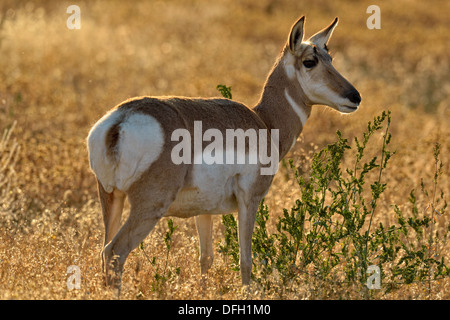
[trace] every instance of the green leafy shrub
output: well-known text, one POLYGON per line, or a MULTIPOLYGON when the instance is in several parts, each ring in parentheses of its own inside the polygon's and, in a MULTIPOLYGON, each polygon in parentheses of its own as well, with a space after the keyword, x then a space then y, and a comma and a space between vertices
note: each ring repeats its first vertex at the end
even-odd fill
MULTIPOLYGON (((361 140, 355 137, 355 148, 351 146, 338 130, 336 142, 314 154, 308 176, 301 175, 291 159, 289 163, 299 187, 299 196, 291 210, 284 209, 276 224, 276 232, 269 234, 266 225, 269 218, 269 211, 263 200, 258 209, 252 243, 253 264, 252 279, 267 289, 281 283, 283 288, 297 281, 301 274, 316 280, 333 282, 342 285, 358 285, 367 295, 368 267, 374 264, 380 268, 381 278, 386 290, 391 290, 399 284, 438 279, 449 275, 449 269, 444 262, 444 258, 432 248, 434 243, 446 241, 448 233, 440 236, 433 231, 433 220, 435 216, 444 214, 447 206, 443 194, 437 195, 438 180, 442 173, 442 164, 439 159, 439 144, 434 148, 435 170, 432 194, 422 186, 422 191, 430 200, 431 215, 419 216, 414 191, 410 193, 409 201, 412 206, 412 215, 407 218, 397 205, 393 207, 399 226, 372 225, 378 201, 388 185, 383 182, 383 174, 394 152, 387 150, 391 140, 389 130, 391 119, 390 112, 384 112, 369 123, 361 140), (382 157, 365 155, 371 139, 379 130, 383 130, 382 157), (351 151, 355 152, 352 156, 354 163, 350 166, 344 167, 343 159, 351 151)), ((231 258, 232 270, 239 271, 239 248, 237 236, 237 223, 232 215, 225 215, 222 220, 225 227, 225 242, 219 245, 219 252, 231 258)))

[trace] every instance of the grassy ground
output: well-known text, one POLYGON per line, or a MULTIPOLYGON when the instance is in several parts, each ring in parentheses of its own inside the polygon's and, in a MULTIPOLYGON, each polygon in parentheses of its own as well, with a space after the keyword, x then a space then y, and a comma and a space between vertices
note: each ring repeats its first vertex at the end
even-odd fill
MULTIPOLYGON (((443 174, 438 190, 450 195, 449 164, 450 132, 448 35, 450 31, 446 14, 450 8, 448 0, 381 2, 381 30, 369 30, 366 26, 368 1, 231 1, 76 1, 81 9, 81 30, 69 30, 66 26, 68 1, 6 1, 0 3, 0 131, 15 128, 0 146, 0 299, 105 299, 113 297, 102 285, 100 254, 103 237, 102 224, 94 177, 88 167, 85 139, 92 124, 110 108, 127 98, 139 95, 219 96, 215 86, 221 82, 233 88, 233 99, 252 105, 257 101, 264 80, 287 37, 290 26, 301 15, 306 15, 306 34, 310 35, 329 24, 337 15, 341 19, 330 43, 337 69, 355 85, 363 97, 362 107, 355 115, 344 116, 321 106, 316 106, 301 137, 288 158, 307 160, 312 151, 334 141, 337 128, 350 139, 364 130, 368 121, 383 110, 392 110, 392 149, 398 150, 384 177, 389 186, 381 200, 374 220, 394 223, 392 203, 407 207, 410 189, 420 190, 420 181, 431 184, 434 172, 432 150, 435 141, 442 144, 443 174), (71 265, 79 266, 81 273, 81 289, 68 291, 66 268, 71 265)), ((128 299, 238 299, 242 297, 239 275, 228 267, 220 253, 216 252, 214 264, 207 278, 200 279, 198 243, 193 219, 173 219, 178 226, 174 234, 173 247, 167 260, 167 270, 174 274, 162 287, 155 287, 154 274, 164 269, 166 255, 163 237, 168 225, 163 220, 145 242, 145 255, 157 258, 153 265, 140 249, 133 251, 128 259, 124 275, 122 297, 128 299)), ((300 299, 361 298, 359 291, 337 286, 326 287, 305 276, 304 285, 282 296, 256 288, 251 292, 251 298, 300 299)), ((450 281, 442 280, 430 286, 418 283, 402 286, 392 293, 374 292, 375 299, 450 299, 450 281)), ((273 219, 295 202, 297 190, 286 169, 281 168, 266 199, 273 219)), ((220 217, 215 217, 215 244, 224 237, 220 217)), ((435 230, 442 232, 449 219, 444 214, 435 225, 435 230)), ((419 208, 423 211, 427 205, 427 198, 418 195, 419 208)), ((443 256, 449 261, 450 251, 447 245, 441 249, 443 256)))

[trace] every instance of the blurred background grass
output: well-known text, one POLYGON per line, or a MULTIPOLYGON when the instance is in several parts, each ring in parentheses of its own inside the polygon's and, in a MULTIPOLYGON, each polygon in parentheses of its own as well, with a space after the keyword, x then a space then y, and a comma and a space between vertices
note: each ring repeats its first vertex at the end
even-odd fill
MULTIPOLYGON (((100 254, 103 232, 95 180, 88 167, 85 139, 91 125, 111 107, 132 96, 149 95, 218 96, 216 85, 220 83, 233 87, 233 99, 251 106, 257 102, 264 80, 285 42, 292 23, 301 15, 306 15, 306 35, 310 36, 327 25, 337 16, 341 18, 329 46, 335 59, 334 65, 361 93, 363 99, 360 111, 346 117, 321 106, 316 106, 294 150, 287 157, 306 165, 312 151, 334 141, 337 128, 350 139, 364 130, 368 121, 385 110, 392 110, 392 146, 397 152, 386 174, 388 188, 378 209, 376 220, 394 223, 392 204, 406 205, 410 189, 419 189, 421 178, 431 183, 434 172, 432 150, 435 142, 441 143, 444 174, 438 187, 449 195, 449 115, 449 2, 444 0, 425 2, 416 0, 384 1, 298 1, 288 0, 234 1, 230 0, 146 1, 23 1, 3 0, 0 4, 0 130, 8 129, 17 121, 8 145, 0 150, 5 160, 10 152, 17 152, 17 160, 8 167, 8 190, 3 186, 0 213, 0 298, 86 298, 101 299, 110 297, 101 285, 100 254), (80 265, 83 279, 81 290, 68 291, 66 285, 66 269, 71 264, 80 265), (381 30, 370 30, 366 27, 367 7, 376 3, 381 9, 381 30), (77 4, 81 10, 81 30, 69 30, 66 26, 67 6, 77 4), (16 143, 21 147, 18 151, 12 147, 16 143)), ((174 219, 180 227, 175 233, 174 247, 169 264, 181 267, 181 274, 158 293, 151 290, 153 266, 144 259, 140 250, 131 254, 124 277, 124 298, 240 298, 240 281, 237 275, 227 268, 219 254, 206 282, 199 282, 198 243, 193 220, 174 219)), ((297 191, 286 170, 282 167, 266 200, 274 217, 294 203, 297 191)), ((165 223, 161 223, 146 241, 147 254, 163 259, 164 253, 162 238, 165 223)), ((315 284, 305 282, 305 286, 286 298, 339 298, 339 290, 318 293, 315 284)), ((411 285, 381 298, 428 298, 419 286, 411 285)), ((449 298, 449 281, 437 282, 432 298, 449 298)), ((222 238, 221 218, 215 217, 215 243, 222 238)), ((271 298, 270 294, 258 292, 253 297, 271 298)), ((421 197, 421 203, 424 209, 428 200, 421 197)), ((443 225, 449 220, 445 215, 440 221, 443 225)), ((446 246, 444 253, 448 262, 449 251, 446 246)), ((347 296, 357 299, 358 293, 347 296)))

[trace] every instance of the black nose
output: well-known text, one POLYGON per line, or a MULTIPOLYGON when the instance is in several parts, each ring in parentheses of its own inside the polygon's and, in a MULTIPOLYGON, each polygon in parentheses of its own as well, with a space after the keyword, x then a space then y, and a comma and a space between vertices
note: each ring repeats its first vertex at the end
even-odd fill
POLYGON ((352 102, 356 104, 359 104, 361 101, 361 97, 358 91, 354 90, 353 90, 347 94, 346 97, 352 102))

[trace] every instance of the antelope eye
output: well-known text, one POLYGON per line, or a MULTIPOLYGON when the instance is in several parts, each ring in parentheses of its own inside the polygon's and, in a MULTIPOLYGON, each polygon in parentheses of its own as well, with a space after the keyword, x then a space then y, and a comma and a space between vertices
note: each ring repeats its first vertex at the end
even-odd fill
POLYGON ((311 68, 315 66, 316 66, 317 62, 314 60, 305 60, 304 62, 303 60, 303 65, 307 68, 311 68))

